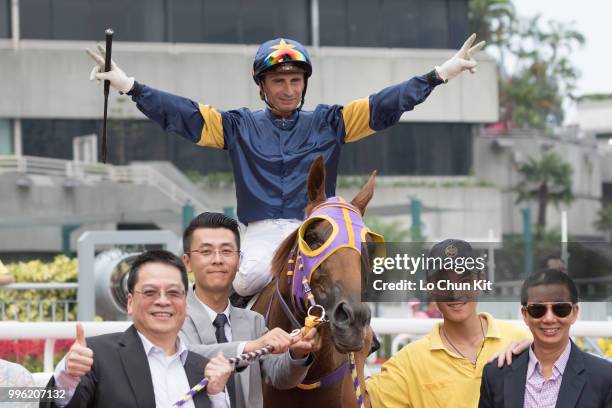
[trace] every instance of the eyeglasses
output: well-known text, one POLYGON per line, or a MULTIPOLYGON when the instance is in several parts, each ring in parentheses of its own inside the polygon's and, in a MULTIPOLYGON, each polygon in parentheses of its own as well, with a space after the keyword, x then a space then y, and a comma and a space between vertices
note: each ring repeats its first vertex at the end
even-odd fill
POLYGON ((219 254, 222 258, 226 259, 230 259, 241 252, 237 250, 225 249, 197 249, 189 251, 189 253, 196 253, 200 254, 203 258, 208 259, 212 258, 215 254, 219 254))
POLYGON ((544 316, 547 312, 549 306, 550 306, 554 315, 561 318, 567 317, 571 313, 574 304, 570 302, 559 302, 557 303, 535 303, 529 304, 524 307, 529 315, 533 318, 540 318, 544 316))
POLYGON ((159 298, 163 293, 168 299, 173 300, 182 300, 185 296, 185 291, 177 289, 170 289, 166 291, 161 290, 152 288, 148 289, 141 291, 137 290, 133 290, 134 293, 138 293, 142 295, 146 300, 155 300, 159 298))

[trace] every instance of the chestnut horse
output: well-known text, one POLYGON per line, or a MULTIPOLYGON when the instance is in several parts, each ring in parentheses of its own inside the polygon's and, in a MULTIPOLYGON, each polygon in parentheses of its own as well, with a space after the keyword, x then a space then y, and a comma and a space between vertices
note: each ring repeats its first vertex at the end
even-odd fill
POLYGON ((305 210, 306 221, 279 246, 272 261, 273 280, 262 291, 252 308, 266 317, 268 328, 279 327, 289 332, 297 326, 304 326, 308 301, 303 302, 308 296, 302 291, 311 289, 314 296, 311 300, 323 307, 329 320, 317 328, 321 337, 321 350, 315 353, 314 361, 303 383, 297 388, 281 391, 264 384, 264 407, 306 407, 311 408, 358 407, 357 394, 365 399, 364 366, 365 358, 370 351, 371 331, 369 325, 371 316, 369 307, 361 301, 361 275, 362 259, 360 242, 365 241, 380 240, 381 237, 369 231, 363 224, 362 217, 373 194, 376 171, 349 204, 339 197, 327 199, 325 192, 325 170, 323 160, 320 156, 311 166, 308 178, 308 204, 305 210), (308 283, 300 285, 298 270, 303 267, 308 283), (355 355, 356 369, 352 370, 348 362, 351 351, 355 355), (353 375, 357 372, 359 393, 355 390, 353 375), (338 240, 340 236, 349 241, 351 245, 343 245, 338 240), (323 215, 321 211, 337 211, 335 215, 323 215), (296 299, 296 287, 302 292, 296 299), (319 257, 307 258, 318 253, 319 257))

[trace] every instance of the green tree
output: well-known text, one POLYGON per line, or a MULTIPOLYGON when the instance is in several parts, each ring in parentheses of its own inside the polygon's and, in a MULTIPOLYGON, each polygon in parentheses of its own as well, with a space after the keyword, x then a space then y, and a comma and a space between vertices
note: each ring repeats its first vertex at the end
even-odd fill
POLYGON ((487 46, 494 45, 500 48, 505 48, 509 44, 516 18, 515 8, 511 0, 470 0, 469 5, 469 16, 470 32, 477 34, 477 39, 487 41, 487 46))
POLYGON ((526 128, 545 129, 562 124, 564 118, 562 105, 565 98, 572 98, 579 75, 578 69, 571 63, 570 58, 573 51, 584 43, 584 36, 570 25, 551 20, 545 24, 541 24, 541 15, 528 19, 518 20, 509 48, 516 61, 513 69, 506 78, 501 78, 500 89, 500 103, 502 107, 502 120, 517 127, 526 128))
POLYGON ((550 129, 563 123, 563 101, 567 98, 572 98, 579 72, 569 59, 573 51, 584 43, 584 36, 570 25, 551 20, 543 23, 540 15, 528 19, 517 17, 512 0, 470 0, 470 28, 494 47, 498 54, 500 119, 506 128, 515 127, 541 129, 550 129))
POLYGON ((608 204, 598 211, 597 219, 594 223, 595 228, 600 231, 605 232, 609 239, 612 235, 612 204, 608 204))
POLYGON ((515 190, 518 192, 517 203, 528 201, 536 201, 538 204, 538 217, 536 231, 536 238, 541 239, 546 229, 546 213, 548 205, 552 203, 557 206, 561 203, 569 204, 573 201, 574 197, 572 190, 572 175, 573 171, 571 165, 563 160, 556 152, 546 154, 539 160, 530 157, 526 162, 520 165, 518 170, 523 179, 515 186, 515 190))

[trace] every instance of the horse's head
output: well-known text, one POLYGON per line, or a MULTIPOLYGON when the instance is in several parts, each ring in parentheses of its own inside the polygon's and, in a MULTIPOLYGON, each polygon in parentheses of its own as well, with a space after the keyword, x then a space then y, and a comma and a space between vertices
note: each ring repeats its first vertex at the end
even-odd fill
POLYGON ((295 296, 296 287, 295 280, 300 276, 307 278, 317 304, 325 307, 335 348, 342 353, 360 350, 363 346, 371 316, 369 307, 360 300, 361 294, 362 242, 381 239, 377 235, 369 231, 362 220, 366 207, 373 195, 375 172, 370 176, 368 181, 349 204, 339 197, 327 198, 325 192, 325 171, 323 159, 319 157, 311 167, 308 179, 308 204, 306 208, 306 219, 297 232, 298 249, 294 267, 296 271, 293 288, 295 296), (303 275, 298 274, 300 269, 304 270, 303 275))

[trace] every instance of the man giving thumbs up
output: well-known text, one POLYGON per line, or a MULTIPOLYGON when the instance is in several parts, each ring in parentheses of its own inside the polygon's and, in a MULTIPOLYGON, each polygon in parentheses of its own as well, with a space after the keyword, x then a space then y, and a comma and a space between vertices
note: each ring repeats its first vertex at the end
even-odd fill
POLYGON ((208 408, 230 407, 224 388, 232 371, 227 360, 219 355, 209 360, 187 350, 178 333, 185 319, 186 305, 187 274, 182 261, 170 252, 158 250, 143 253, 133 261, 128 280, 128 313, 132 316, 133 324, 125 332, 113 333, 86 338, 82 323, 76 323, 76 340, 67 354, 58 365, 47 387, 66 387, 66 398, 49 404, 41 402, 41 406, 96 407, 170 407, 205 376, 209 381, 209 390, 197 394, 183 407, 208 408))

